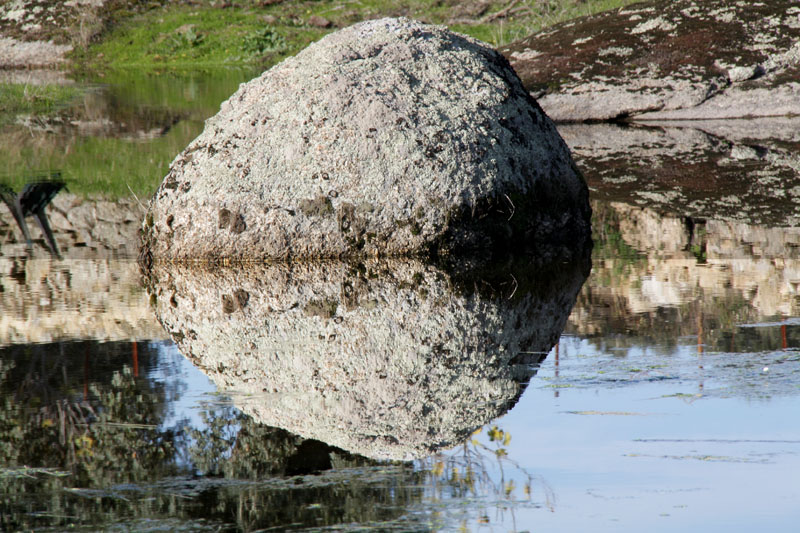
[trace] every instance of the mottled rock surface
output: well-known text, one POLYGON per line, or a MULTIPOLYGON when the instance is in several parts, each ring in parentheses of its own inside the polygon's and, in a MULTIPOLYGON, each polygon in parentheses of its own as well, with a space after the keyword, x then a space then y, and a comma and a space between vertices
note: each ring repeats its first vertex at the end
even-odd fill
POLYGON ((769 117, 760 119, 738 120, 652 121, 622 126, 617 124, 561 124, 559 129, 586 178, 594 199, 624 202, 679 216, 733 221, 739 223, 784 227, 800 225, 800 117, 769 117))
POLYGON ((63 1, 41 0, 6 0, 0 3, 0 69, 17 69, 60 68, 66 63, 66 56, 76 43, 83 45, 88 44, 91 34, 87 32, 93 23, 99 26, 100 22, 94 13, 105 4, 105 0, 73 0, 63 1))
POLYGON ((525 242, 554 239, 573 242, 588 236, 589 214, 587 189, 555 127, 524 88, 504 57, 476 40, 403 18, 368 21, 331 34, 241 87, 206 124, 205 131, 177 157, 152 202, 144 226, 144 248, 156 261, 205 259, 258 260, 289 257, 293 258, 425 254, 521 245, 525 242))
MULTIPOLYGON (((70 193, 60 192, 45 209, 46 214, 58 247, 64 257, 68 259, 135 258, 138 252, 139 230, 144 208, 134 199, 121 199, 113 202, 101 199, 83 198, 70 193)), ((49 257, 42 231, 32 218, 26 219, 34 245, 31 251, 27 249, 24 235, 5 204, 0 202, 0 257, 49 257)))
POLYGON ((513 407, 539 363, 556 342, 587 273, 588 254, 578 261, 533 270, 528 264, 480 278, 479 283, 453 276, 417 261, 367 261, 357 267, 339 262, 204 269, 181 265, 157 265, 151 273, 149 285, 158 318, 183 353, 227 394, 232 395, 237 407, 260 423, 281 428, 367 457, 404 460, 426 456, 463 442, 477 429, 513 407))
POLYGON ((800 4, 794 0, 778 0, 767 2, 730 2, 723 0, 655 0, 575 20, 552 27, 502 49, 528 88, 551 118, 557 121, 580 121, 628 118, 669 119, 710 119, 740 117, 800 115, 800 4))
POLYGON ((20 41, 12 38, 0 37, 0 68, 38 68, 62 66, 65 62, 65 55, 72 50, 72 45, 55 44, 51 41, 20 41))

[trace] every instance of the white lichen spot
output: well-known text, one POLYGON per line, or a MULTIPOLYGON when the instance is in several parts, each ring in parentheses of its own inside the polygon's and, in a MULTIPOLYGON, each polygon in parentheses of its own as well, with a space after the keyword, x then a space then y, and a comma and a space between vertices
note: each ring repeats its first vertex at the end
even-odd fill
POLYGON ((649 191, 636 191, 635 195, 639 196, 648 201, 653 202, 670 203, 684 196, 678 191, 670 190, 668 191, 659 192, 649 191))
POLYGON ((667 32, 676 28, 676 25, 660 16, 639 24, 631 30, 631 33, 636 34, 644 33, 655 30, 659 30, 667 32))
POLYGON ((3 17, 3 19, 16 22, 20 22, 24 18, 26 14, 26 9, 18 9, 16 10, 11 10, 6 13, 3 17))
POLYGON ((572 44, 574 45, 578 45, 583 44, 593 39, 591 38, 593 37, 589 36, 588 37, 576 39, 572 44))
POLYGON ((737 145, 731 148, 730 157, 737 160, 755 160, 760 159, 757 151, 753 148, 746 146, 741 145, 737 145))
POLYGON ((689 18, 693 18, 701 14, 701 11, 699 7, 695 5, 689 7, 681 10, 681 14, 685 17, 689 18))
POLYGON ((642 19, 643 18, 641 15, 635 14, 637 15, 632 15, 629 19, 629 21, 637 21, 642 19))
POLYGON ((720 8, 720 9, 709 11, 708 15, 713 18, 719 22, 728 23, 732 22, 736 17, 735 10, 730 9, 726 8, 720 8))
POLYGON ((649 8, 637 9, 625 9, 618 12, 621 16, 632 14, 646 13, 650 13, 655 12, 655 7, 647 7, 649 8))
POLYGON ((601 50, 598 55, 602 57, 609 55, 614 55, 622 57, 627 57, 633 53, 633 49, 629 47, 612 47, 601 50))
POLYGON ((621 184, 634 182, 638 181, 636 177, 631 175, 623 175, 616 177, 603 177, 603 182, 611 184, 621 184))
POLYGON ((753 36, 753 40, 757 43, 770 43, 776 41, 778 38, 778 36, 764 33, 758 33, 753 36))
POLYGON ((748 66, 731 66, 721 67, 726 70, 728 78, 732 83, 742 82, 751 79, 764 70, 760 65, 752 65, 748 66))
POLYGON ((511 53, 511 58, 514 60, 531 60, 541 55, 541 52, 527 48, 521 52, 516 51, 511 53))
POLYGON ((730 195, 720 198, 719 202, 722 204, 727 205, 737 205, 741 203, 741 199, 738 196, 734 195, 730 195))

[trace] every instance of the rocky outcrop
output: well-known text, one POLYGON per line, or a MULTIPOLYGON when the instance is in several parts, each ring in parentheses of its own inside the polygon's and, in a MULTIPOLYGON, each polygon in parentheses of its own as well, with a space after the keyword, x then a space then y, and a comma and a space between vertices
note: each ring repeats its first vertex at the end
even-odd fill
MULTIPOLYGON (((45 210, 50 225, 53 231, 58 248, 67 259, 87 258, 92 259, 105 258, 134 258, 138 252, 139 228, 144 209, 135 199, 121 199, 116 201, 83 198, 69 193, 59 193, 45 210)), ((0 257, 26 257, 32 254, 36 257, 48 255, 45 247, 38 245, 38 241, 43 241, 44 237, 38 226, 30 221, 29 227, 35 245, 32 251, 27 250, 24 236, 5 205, 0 205, 0 257)))
POLYGON ((96 12, 105 4, 105 0, 75 0, 61 1, 39 0, 8 0, 0 4, 0 69, 37 69, 62 67, 66 62, 65 56, 73 49, 73 45, 86 46, 95 34, 101 30, 102 22, 96 12))
POLYGON ((196 259, 245 261, 275 258, 341 257, 438 253, 509 246, 553 238, 573 242, 588 236, 588 193, 563 141, 502 56, 474 39, 406 19, 384 19, 365 22, 329 35, 240 88, 207 123, 204 132, 177 157, 154 198, 144 224, 144 248, 154 259, 183 261, 196 259))
POLYGON ((532 269, 529 262, 473 277, 450 274, 417 261, 370 261, 357 265, 322 262, 207 270, 189 266, 157 265, 151 272, 149 286, 159 319, 182 353, 215 382, 221 392, 232 396, 237 407, 258 421, 371 458, 404 460, 426 456, 461 443, 478 428, 513 407, 540 362, 556 342, 587 272, 584 258, 532 269))
POLYGON ((21 41, 12 38, 0 37, 0 56, 2 60, 0 67, 5 68, 42 68, 57 67, 63 65, 66 61, 64 56, 73 49, 71 45, 55 44, 51 41, 45 42, 37 41, 33 42, 21 41))
POLYGON ((768 2, 729 2, 722 0, 655 0, 567 22, 547 29, 502 49, 528 88, 551 118, 557 121, 577 121, 623 119, 710 119, 767 116, 800 115, 800 6, 795 0, 779 0, 768 2))
POLYGON ((625 202, 678 216, 723 220, 752 225, 783 227, 800 225, 800 117, 776 117, 746 120, 692 121, 689 128, 685 121, 656 121, 623 126, 612 124, 561 124, 559 129, 585 176, 595 199, 625 202))

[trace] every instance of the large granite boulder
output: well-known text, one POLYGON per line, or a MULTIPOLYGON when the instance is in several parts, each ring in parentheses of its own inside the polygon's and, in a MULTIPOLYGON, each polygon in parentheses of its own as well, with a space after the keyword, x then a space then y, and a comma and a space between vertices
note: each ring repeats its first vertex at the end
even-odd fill
POLYGON ((241 87, 206 124, 205 130, 177 157, 152 202, 143 227, 145 257, 156 260, 250 260, 388 255, 438 254, 508 247, 545 240, 575 241, 588 237, 590 212, 586 187, 555 127, 524 88, 504 57, 480 42, 444 29, 401 18, 368 21, 331 34, 241 87))
POLYGON ((502 50, 529 89, 550 117, 557 121, 581 121, 629 118, 666 119, 706 119, 800 115, 800 4, 795 0, 776 0, 768 2, 731 2, 724 0, 655 0, 563 23, 512 44, 502 50))

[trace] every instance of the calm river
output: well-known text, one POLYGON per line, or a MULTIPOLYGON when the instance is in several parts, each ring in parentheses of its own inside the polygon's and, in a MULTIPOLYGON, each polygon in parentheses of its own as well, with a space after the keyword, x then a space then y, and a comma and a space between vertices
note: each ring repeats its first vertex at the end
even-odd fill
POLYGON ((215 531, 796 531, 800 510, 800 126, 790 120, 729 123, 566 126, 561 129, 593 191, 594 249, 565 258, 526 258, 463 274, 413 262, 276 266, 233 271, 159 271, 144 281, 134 260, 142 202, 129 193, 156 188, 172 157, 202 130, 202 124, 252 71, 185 76, 111 75, 86 81, 93 89, 57 117, 2 117, 0 165, 10 186, 18 188, 23 176, 60 169, 71 191, 59 193, 47 211, 61 256, 53 257, 31 218, 33 248, 28 250, 5 204, 0 207, 0 530, 215 531), (84 192, 109 188, 124 201, 87 201, 84 192))

